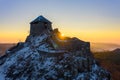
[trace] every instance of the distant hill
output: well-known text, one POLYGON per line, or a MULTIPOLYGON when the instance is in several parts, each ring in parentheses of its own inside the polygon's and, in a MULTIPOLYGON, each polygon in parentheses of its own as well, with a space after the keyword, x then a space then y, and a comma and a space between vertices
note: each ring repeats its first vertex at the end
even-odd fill
POLYGON ((14 43, 0 43, 0 55, 3 55, 4 54, 6 50, 15 45, 14 43))
POLYGON ((120 45, 116 44, 108 43, 91 43, 91 50, 94 52, 100 52, 107 51, 111 51, 117 48, 120 48, 120 45))
POLYGON ((118 48, 112 51, 114 53, 120 53, 120 48, 118 48))
POLYGON ((100 52, 94 52, 94 54, 93 54, 97 61, 101 63, 99 64, 106 69, 111 73, 112 79, 113 80, 120 80, 120 54, 118 53, 120 50, 120 49, 116 49, 112 51, 100 52), (114 53, 118 52, 117 53, 117 54, 114 53))

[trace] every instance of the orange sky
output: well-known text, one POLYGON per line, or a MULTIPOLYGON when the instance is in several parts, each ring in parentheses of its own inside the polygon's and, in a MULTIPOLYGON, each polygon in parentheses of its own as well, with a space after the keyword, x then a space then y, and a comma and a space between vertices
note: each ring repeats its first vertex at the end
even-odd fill
MULTIPOLYGON (((116 30, 111 31, 113 30, 105 30, 103 31, 99 30, 100 31, 87 30, 88 29, 84 30, 75 28, 77 29, 72 28, 74 29, 71 28, 71 29, 67 27, 68 28, 61 27, 59 28, 58 26, 59 30, 66 36, 73 37, 77 37, 81 39, 82 40, 88 41, 91 42, 98 42, 102 43, 100 42, 107 43, 113 43, 120 44, 120 39, 119 34, 120 34, 119 30, 117 31, 118 30, 114 31, 116 30)), ((29 33, 29 27, 30 29, 29 24, 28 22, 28 25, 26 29, 24 30, 16 31, 18 30, 8 31, 10 30, 1 31, 0 34, 0 42, 3 43, 16 43, 20 41, 25 41, 26 38, 29 33)), ((53 28, 57 28, 57 27, 53 27, 53 28)), ((54 24, 53 26, 55 26, 54 24)), ((68 26, 67 24, 66 26, 68 26)))
POLYGON ((26 38, 29 32, 30 27, 29 23, 33 20, 40 15, 42 15, 52 22, 53 24, 53 28, 59 28, 59 29, 65 36, 76 37, 77 37, 83 40, 91 42, 95 42, 112 43, 120 44, 120 4, 119 6, 120 2, 119 0, 109 0, 109 2, 105 0, 92 0, 80 1, 82 0, 76 1, 72 0, 68 2, 67 0, 51 0, 53 1, 47 0, 35 0, 37 1, 31 0, 18 0, 20 1, 12 0, 0 0, 0 25, 0 43, 16 43, 20 41, 24 41, 26 38), (62 7, 61 5, 62 3, 62 7))

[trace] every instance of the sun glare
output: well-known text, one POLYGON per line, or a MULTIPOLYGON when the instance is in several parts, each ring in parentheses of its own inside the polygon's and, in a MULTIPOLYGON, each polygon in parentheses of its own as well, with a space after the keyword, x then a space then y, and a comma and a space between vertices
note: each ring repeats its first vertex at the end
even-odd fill
POLYGON ((64 37, 64 34, 61 34, 62 37, 64 37))

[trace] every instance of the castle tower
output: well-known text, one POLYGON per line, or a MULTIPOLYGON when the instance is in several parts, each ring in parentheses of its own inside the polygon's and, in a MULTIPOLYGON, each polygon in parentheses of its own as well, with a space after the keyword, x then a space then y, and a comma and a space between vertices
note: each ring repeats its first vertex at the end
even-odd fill
POLYGON ((34 19, 31 23, 30 21, 30 35, 37 35, 41 34, 44 30, 47 30, 52 31, 52 25, 51 27, 52 22, 51 22, 42 16, 37 17, 35 20, 34 19))

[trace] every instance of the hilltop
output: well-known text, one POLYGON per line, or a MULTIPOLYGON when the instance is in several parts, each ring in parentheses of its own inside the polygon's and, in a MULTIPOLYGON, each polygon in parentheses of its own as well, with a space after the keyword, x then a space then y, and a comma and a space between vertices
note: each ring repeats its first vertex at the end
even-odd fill
POLYGON ((48 20, 42 16, 40 16, 31 22, 30 23, 30 33, 27 37, 25 42, 19 42, 16 46, 12 47, 6 51, 5 55, 1 56, 0 59, 0 79, 3 80, 91 80, 110 80, 110 73, 106 70, 101 67, 96 61, 93 56, 90 50, 90 43, 88 42, 86 42, 75 37, 71 38, 67 37, 62 37, 60 31, 57 29, 52 29, 52 22, 48 20))

